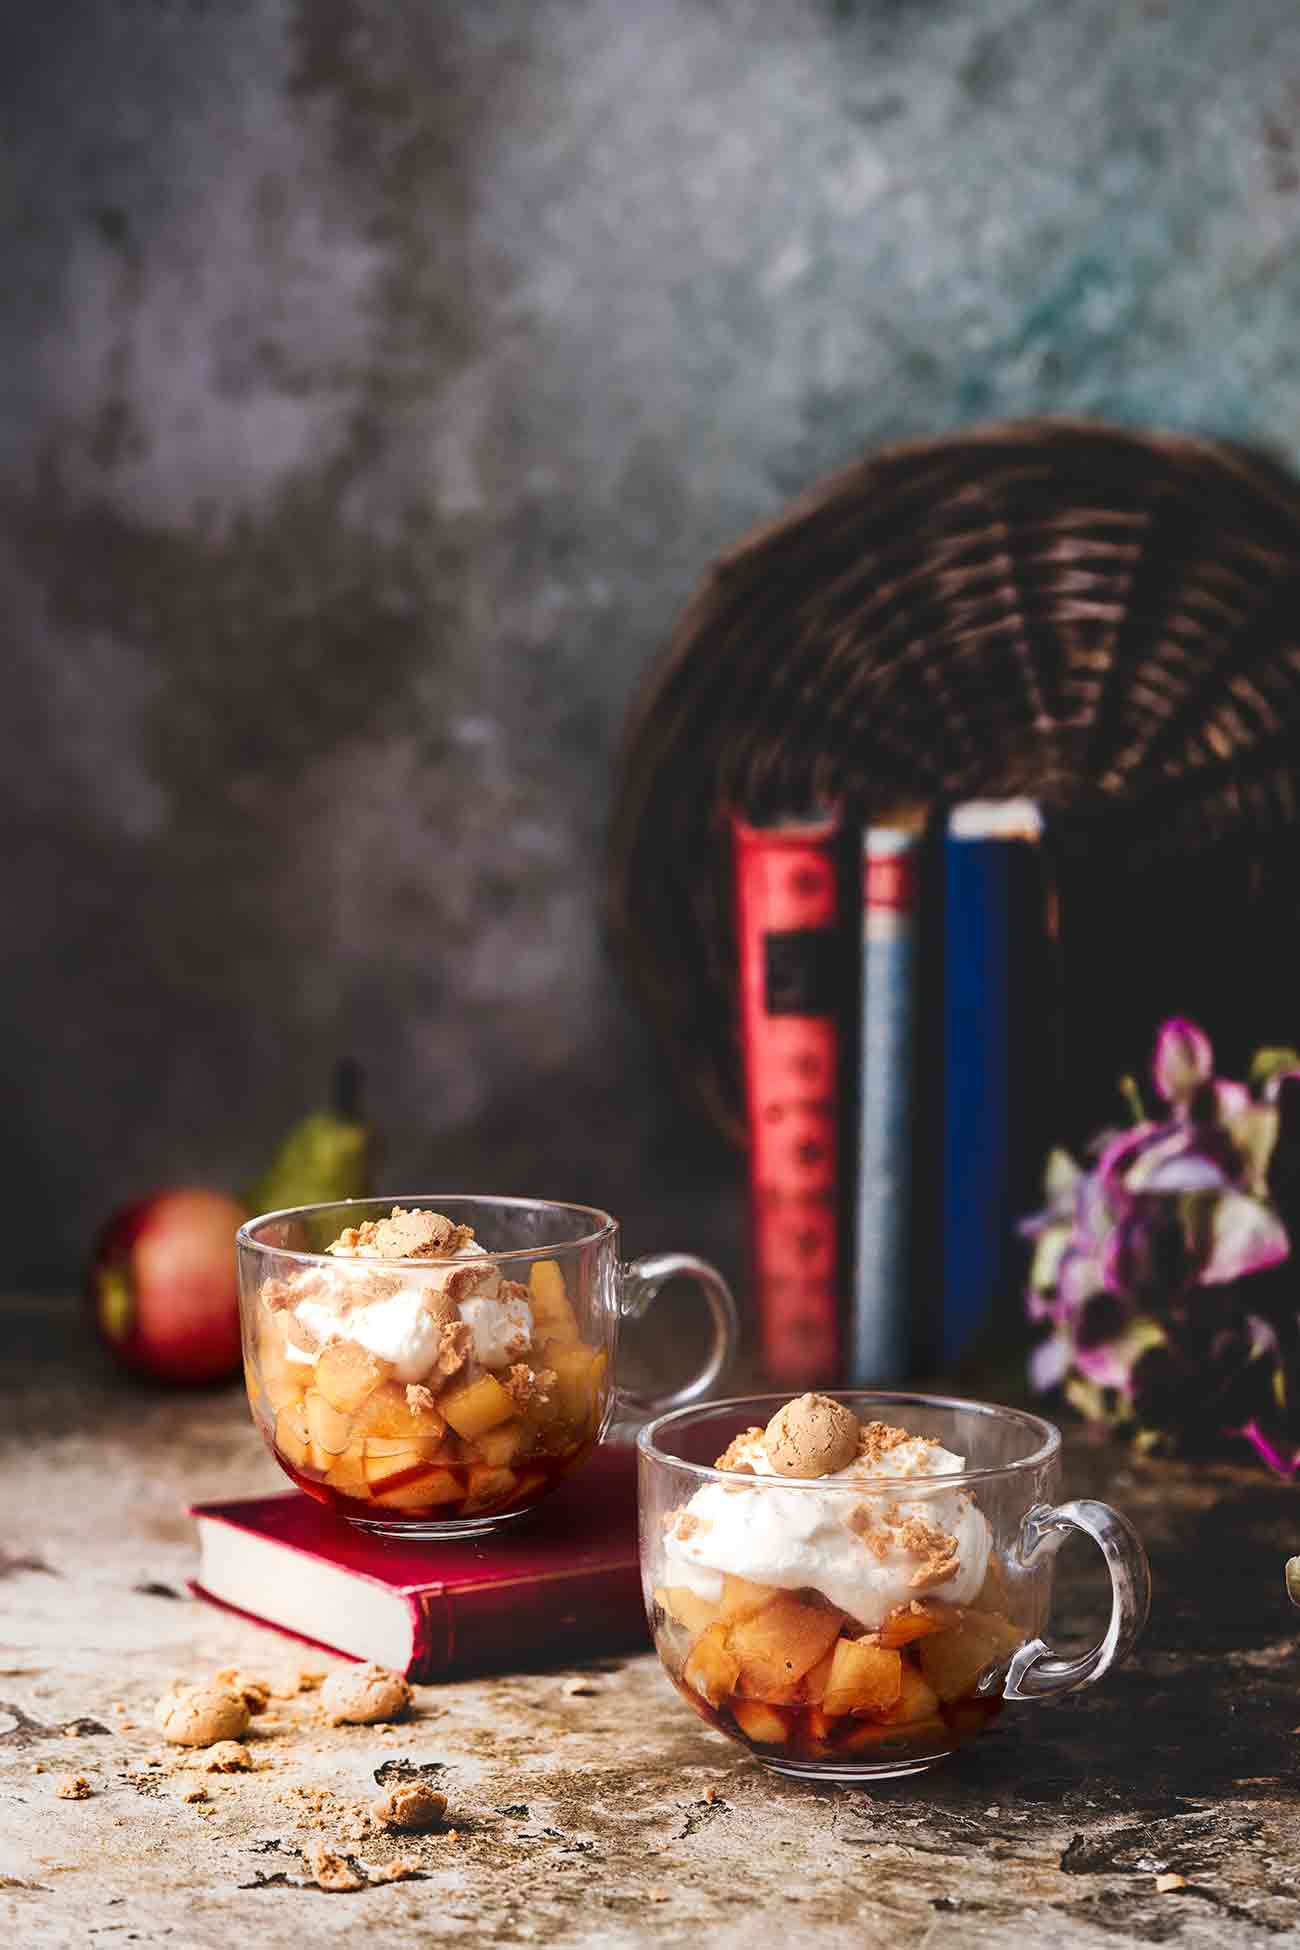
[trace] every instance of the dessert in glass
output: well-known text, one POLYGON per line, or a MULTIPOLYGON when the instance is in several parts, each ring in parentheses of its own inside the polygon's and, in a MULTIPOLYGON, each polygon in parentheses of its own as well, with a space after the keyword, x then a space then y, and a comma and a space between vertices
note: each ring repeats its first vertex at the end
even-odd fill
POLYGON ((713 1320, 712 1350, 701 1373, 665 1401, 632 1401, 649 1412, 698 1397, 713 1383, 735 1346, 735 1315, 730 1293, 715 1269, 687 1255, 662 1254, 621 1265, 616 1220, 596 1209, 527 1199, 432 1196, 420 1199, 351 1201, 264 1215, 241 1228, 237 1239, 245 1372, 252 1414, 279 1463, 299 1488, 359 1526, 383 1534, 443 1536, 486 1530, 525 1515, 556 1483, 581 1464, 601 1437, 614 1407, 612 1368, 620 1319, 642 1312, 668 1278, 687 1274, 700 1286, 713 1320))
POLYGON ((1131 1649, 1147 1616, 1150 1576, 1141 1543, 1123 1516, 1096 1501, 1052 1506, 1059 1479, 1059 1434, 1049 1423, 1020 1411, 922 1396, 858 1392, 761 1397, 685 1409, 653 1421, 639 1436, 641 1567, 656 1649, 677 1691, 709 1724, 740 1742, 767 1765, 794 1776, 846 1781, 920 1772, 983 1731, 1010 1699, 1052 1696, 1094 1681, 1131 1649), (1112 1580, 1112 1617, 1105 1638, 1080 1659, 1058 1658, 1044 1642, 1055 1550, 1074 1531, 1092 1536, 1106 1557, 1112 1580))

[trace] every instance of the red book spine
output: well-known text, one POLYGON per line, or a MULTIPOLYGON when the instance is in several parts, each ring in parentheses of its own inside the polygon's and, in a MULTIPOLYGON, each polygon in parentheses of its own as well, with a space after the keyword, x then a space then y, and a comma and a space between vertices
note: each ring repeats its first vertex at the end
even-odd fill
POLYGON ((753 1282, 759 1310, 762 1352, 772 1379, 781 1384, 833 1383, 839 1364, 838 1164, 840 1035, 837 1010, 840 901, 836 818, 757 828, 735 817, 733 824, 741 1035, 749 1135, 753 1282))

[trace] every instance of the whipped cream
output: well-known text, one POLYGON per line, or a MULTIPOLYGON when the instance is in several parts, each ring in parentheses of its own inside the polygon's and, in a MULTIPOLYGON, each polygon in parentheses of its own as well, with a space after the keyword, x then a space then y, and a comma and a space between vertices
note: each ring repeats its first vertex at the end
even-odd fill
POLYGON ((971 1604, 984 1582, 991 1548, 989 1525, 966 1489, 934 1489, 909 1496, 892 1483, 888 1489, 877 1486, 879 1478, 930 1479, 963 1472, 965 1459, 917 1436, 876 1457, 860 1455, 849 1466, 820 1478, 816 1487, 790 1485, 773 1470, 759 1435, 731 1450, 728 1461, 773 1481, 749 1487, 742 1476, 732 1483, 710 1482, 697 1491, 664 1539, 665 1584, 684 1585, 711 1603, 721 1599, 723 1573, 786 1589, 813 1588, 869 1630, 877 1629, 895 1606, 933 1593, 948 1604, 971 1604), (940 1582, 926 1576, 937 1551, 922 1544, 936 1533, 953 1540, 956 1569, 940 1582))
MULTIPOLYGON (((362 1305, 347 1305, 350 1276, 340 1270, 332 1276, 330 1299, 302 1298, 290 1312, 322 1346, 331 1341, 351 1341, 392 1364, 394 1380, 415 1384, 427 1378, 437 1359, 441 1336, 440 1324, 423 1304, 428 1293, 442 1291, 459 1262, 488 1257, 483 1247, 471 1243, 444 1261, 405 1264, 400 1288, 386 1297, 362 1305)), ((499 1299, 501 1276, 494 1264, 484 1267, 473 1294, 460 1301, 457 1311, 471 1332, 470 1359, 489 1370, 499 1370, 521 1359, 532 1339, 533 1319, 530 1304, 522 1298, 499 1299)), ((293 1340, 291 1327, 284 1346, 288 1360, 313 1365, 317 1355, 293 1340)))
POLYGON ((532 1338, 533 1317, 529 1304, 520 1297, 503 1301, 481 1296, 470 1296, 459 1303, 460 1316, 471 1331, 473 1358, 487 1369, 498 1370, 522 1359, 532 1338))
MULTIPOLYGON (((431 1371, 437 1357, 441 1336, 441 1325, 423 1308, 421 1292, 405 1287, 391 1296, 364 1306, 337 1308, 321 1301, 303 1300, 294 1310, 294 1317, 315 1332, 322 1345, 332 1341, 349 1341, 364 1348, 393 1365, 393 1378, 404 1383, 419 1382, 431 1371)), ((289 1342, 285 1349, 289 1359, 314 1363, 316 1356, 289 1342)))

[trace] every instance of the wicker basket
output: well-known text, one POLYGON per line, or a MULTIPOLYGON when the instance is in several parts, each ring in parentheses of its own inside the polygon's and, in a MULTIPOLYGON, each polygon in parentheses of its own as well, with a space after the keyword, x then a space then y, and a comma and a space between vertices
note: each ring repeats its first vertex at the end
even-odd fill
POLYGON ((685 1081, 724 1129, 742 1136, 734 1026, 734 956, 726 809, 736 805, 759 817, 834 799, 862 818, 908 801, 1030 794, 1048 809, 1058 846, 1123 874, 1132 887, 1240 843, 1257 859, 1295 822, 1300 761, 1300 487, 1268 462, 1219 444, 1070 423, 1020 423, 891 448, 831 478, 721 558, 693 597, 627 729, 613 824, 612 921, 628 974, 685 1081))

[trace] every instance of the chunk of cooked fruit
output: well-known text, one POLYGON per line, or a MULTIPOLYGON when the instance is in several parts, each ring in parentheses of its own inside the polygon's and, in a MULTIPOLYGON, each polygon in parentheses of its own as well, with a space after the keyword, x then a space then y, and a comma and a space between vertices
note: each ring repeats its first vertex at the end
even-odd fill
POLYGON ((815 1706, 819 1706, 824 1697, 834 1659, 834 1644, 804 1676, 802 1683, 802 1695, 805 1701, 815 1706))
POLYGON ((873 1719, 859 1720, 847 1730, 836 1735, 834 1749, 836 1753, 860 1751, 864 1749, 899 1750, 900 1755, 924 1752, 928 1755, 947 1751, 953 1744, 952 1737, 943 1719, 936 1717, 907 1724, 881 1723, 873 1719))
POLYGON ((731 1574, 724 1574, 722 1596, 719 1608, 720 1617, 729 1622, 738 1622, 755 1614, 779 1595, 780 1587, 759 1584, 731 1574))
POLYGON ((508 1468, 496 1468, 486 1465, 471 1465, 468 1471, 466 1502, 467 1509, 481 1510, 488 1507, 501 1505, 510 1500, 518 1485, 519 1479, 514 1471, 508 1468))
POLYGON ((719 1613, 717 1605, 700 1596, 688 1587, 658 1588, 653 1596, 667 1614, 693 1635, 701 1633, 717 1620, 719 1613))
POLYGON ((815 1743, 825 1742, 833 1731, 836 1723, 829 1720, 819 1706, 813 1706, 808 1709, 806 1724, 809 1740, 815 1743))
POLYGON ((518 1419, 512 1419, 478 1435, 475 1442, 478 1454, 483 1463, 494 1467, 503 1468, 513 1463, 523 1447, 526 1432, 524 1423, 518 1419))
POLYGON ((363 1445, 362 1466, 367 1482, 374 1484, 416 1469, 430 1469, 438 1459, 431 1452, 436 1445, 416 1439, 402 1441, 386 1438, 366 1438, 363 1445))
POLYGON ((485 1374, 477 1380, 442 1397, 440 1407, 447 1424, 461 1436, 470 1442, 515 1415, 515 1404, 509 1393, 491 1374, 485 1374))
POLYGON ((515 1501, 522 1506, 527 1503, 536 1493, 547 1485, 548 1477, 545 1471, 533 1469, 524 1469, 518 1473, 518 1484, 515 1501))
POLYGON ((391 1374, 391 1365, 355 1343, 335 1342, 326 1346, 316 1360, 314 1386, 330 1405, 344 1414, 353 1414, 391 1374))
POLYGON ((735 1699, 731 1704, 732 1716, 747 1738, 756 1743, 770 1745, 785 1745, 789 1725, 778 1709, 759 1699, 735 1699))
POLYGON ((330 1405, 318 1390, 310 1390, 305 1398, 304 1411, 309 1438, 316 1453, 317 1466, 328 1469, 332 1459, 345 1451, 353 1438, 352 1422, 349 1416, 330 1405))
POLYGON ((856 1640, 840 1638, 835 1645, 833 1661, 822 1702, 823 1711, 832 1717, 852 1713, 884 1713, 897 1704, 901 1694, 902 1657, 898 1651, 882 1647, 876 1637, 870 1635, 856 1640))
POLYGON ((459 1501, 463 1493, 459 1478, 451 1471, 422 1462, 404 1470, 370 1480, 370 1492, 375 1501, 389 1507, 417 1509, 459 1501))
POLYGON ((367 1501, 371 1495, 369 1481, 366 1475, 364 1441, 355 1438, 342 1453, 329 1459, 329 1465, 326 1473, 329 1484, 340 1494, 367 1501))
POLYGON ((591 1348, 584 1344, 566 1345, 549 1340, 544 1348, 541 1365, 552 1370, 556 1378, 551 1387, 551 1393, 557 1405, 559 1418, 579 1429, 593 1430, 598 1426, 603 1408, 605 1375, 609 1361, 605 1350, 591 1348))
POLYGON ((843 1614, 804 1602, 788 1592, 781 1592, 760 1611, 728 1626, 728 1645, 740 1663, 740 1690, 750 1698, 774 1697, 796 1684, 823 1656, 839 1632, 843 1614))
POLYGON ((388 1379, 374 1389, 355 1413, 354 1424, 358 1431, 368 1436, 406 1441, 413 1440, 436 1441, 445 1427, 444 1418, 437 1406, 412 1406, 407 1396, 406 1386, 388 1379))
POLYGON ((704 1631, 696 1642, 683 1667, 683 1678, 686 1684, 711 1704, 717 1706, 732 1692, 740 1673, 740 1660, 728 1647, 724 1626, 715 1623, 704 1631))
POLYGON ((984 1671, 1007 1663, 1023 1641, 1023 1635, 1015 1625, 1001 1615, 971 1611, 953 1612, 945 1622, 945 1629, 917 1642, 916 1655, 925 1678, 945 1704, 973 1691, 984 1671))
POLYGON ((276 1411, 302 1401, 313 1374, 311 1364, 289 1360, 285 1351, 283 1335, 275 1316, 258 1336, 256 1363, 265 1396, 271 1408, 276 1411))
POLYGON ((530 1305, 534 1322, 534 1338, 539 1343, 550 1341, 558 1343, 577 1342, 581 1337, 576 1315, 568 1296, 562 1270, 555 1260, 534 1262, 530 1270, 529 1281, 530 1305))
POLYGON ((311 1464, 311 1444, 304 1411, 300 1406, 281 1408, 275 1419, 274 1444, 280 1455, 295 1468, 304 1469, 311 1464))
POLYGON ((899 1649, 935 1631, 942 1629, 945 1621, 943 1611, 927 1606, 924 1602, 915 1600, 896 1607, 888 1614, 880 1628, 878 1641, 888 1649, 899 1649))
POLYGON ((890 1721, 902 1724, 936 1717, 939 1713, 939 1701, 937 1695, 917 1667, 906 1657, 901 1664, 901 1686, 899 1699, 890 1711, 890 1721))

